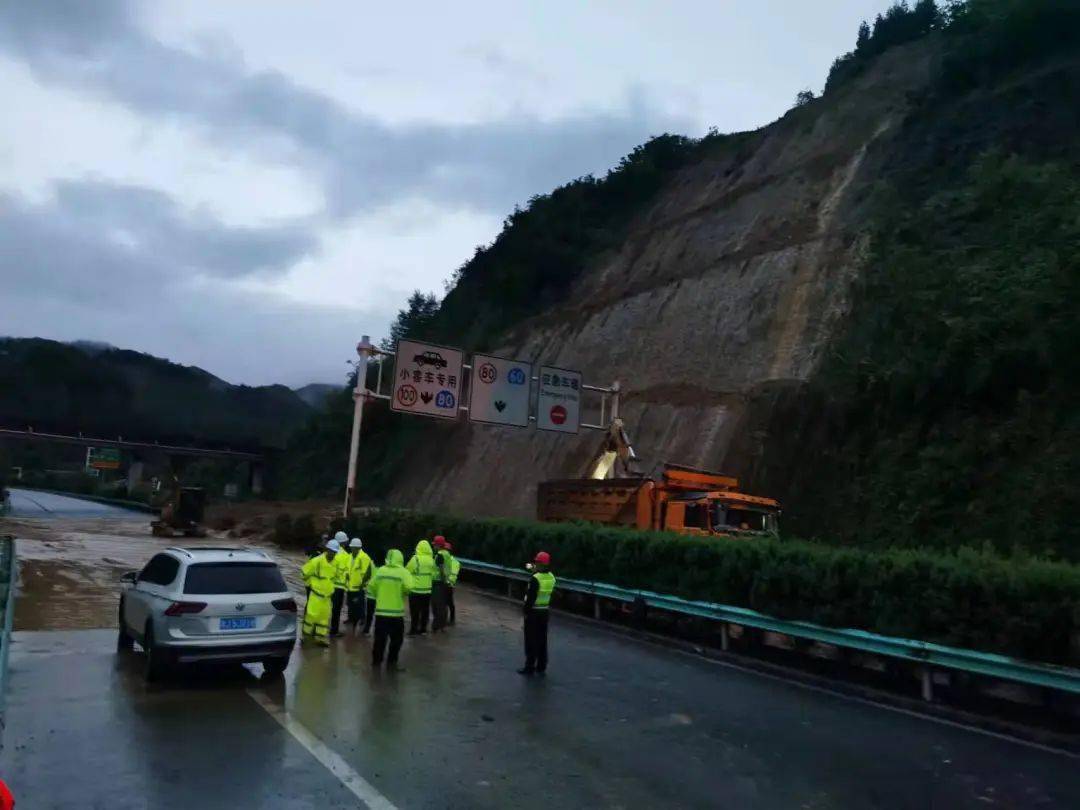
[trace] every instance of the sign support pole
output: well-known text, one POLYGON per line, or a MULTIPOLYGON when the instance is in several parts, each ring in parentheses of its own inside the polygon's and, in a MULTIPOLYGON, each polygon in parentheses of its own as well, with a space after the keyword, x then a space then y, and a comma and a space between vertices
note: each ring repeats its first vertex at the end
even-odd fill
POLYGON ((343 516, 349 518, 355 498, 356 469, 364 403, 367 397, 366 380, 368 363, 373 351, 369 336, 364 335, 356 348, 358 356, 356 385, 353 392, 354 404, 354 413, 350 445, 350 452, 343 510, 343 516))

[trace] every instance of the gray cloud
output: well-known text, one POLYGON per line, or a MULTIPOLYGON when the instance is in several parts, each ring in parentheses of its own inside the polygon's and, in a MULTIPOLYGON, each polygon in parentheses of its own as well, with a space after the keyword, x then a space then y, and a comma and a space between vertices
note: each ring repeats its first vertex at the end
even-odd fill
POLYGON ((64 340, 89 338, 159 354, 180 362, 206 367, 231 380, 256 384, 282 382, 300 385, 314 380, 341 381, 352 342, 366 323, 387 323, 394 312, 305 305, 267 293, 235 288, 225 282, 239 275, 281 272, 314 247, 312 240, 295 228, 232 229, 210 219, 185 216, 166 194, 147 189, 92 182, 59 183, 54 200, 38 205, 0 195, 0 280, 0 332, 16 336, 43 335, 64 340))
POLYGON ((11 196, 0 196, 0 272, 7 292, 21 287, 66 297, 99 299, 116 295, 119 289, 159 287, 162 283, 199 276, 223 278, 281 274, 301 258, 317 251, 317 241, 303 226, 290 224, 260 228, 229 228, 208 215, 184 213, 168 195, 156 190, 92 180, 56 182, 54 200, 34 206, 11 196))
POLYGON ((234 147, 304 164, 322 176, 331 215, 342 218, 408 196, 502 213, 555 184, 585 174, 602 171, 648 135, 686 127, 688 122, 656 112, 643 98, 629 99, 626 110, 619 113, 588 112, 549 122, 525 115, 488 123, 460 125, 417 124, 390 126, 373 117, 346 110, 332 99, 299 86, 278 72, 246 72, 239 60, 186 52, 160 43, 144 33, 130 4, 117 0, 88 4, 73 0, 0 5, 0 48, 26 63, 43 80, 65 84, 123 104, 143 114, 180 119, 205 129, 211 136, 234 147))

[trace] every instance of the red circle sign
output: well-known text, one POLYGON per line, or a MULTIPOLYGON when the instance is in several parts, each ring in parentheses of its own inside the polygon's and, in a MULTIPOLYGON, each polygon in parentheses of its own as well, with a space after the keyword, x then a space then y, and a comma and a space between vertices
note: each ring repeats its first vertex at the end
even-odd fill
POLYGON ((478 377, 483 383, 491 384, 495 382, 497 377, 497 370, 491 363, 483 363, 478 370, 478 377))
POLYGON ((416 403, 418 395, 416 388, 411 385, 406 384, 399 388, 397 394, 397 398, 400 404, 405 407, 410 407, 416 403))
POLYGON ((550 409, 550 419, 553 424, 560 425, 564 424, 567 418, 567 412, 564 406, 556 405, 550 409))

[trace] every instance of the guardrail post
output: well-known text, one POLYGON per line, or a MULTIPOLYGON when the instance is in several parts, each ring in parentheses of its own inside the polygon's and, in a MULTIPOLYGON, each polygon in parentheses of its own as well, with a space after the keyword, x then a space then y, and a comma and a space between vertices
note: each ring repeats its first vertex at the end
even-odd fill
POLYGON ((726 652, 729 650, 730 640, 729 635, 728 622, 722 622, 720 627, 721 631, 721 649, 726 652))
POLYGON ((922 697, 924 701, 933 702, 933 674, 930 667, 923 667, 921 670, 921 685, 922 697))
POLYGON ((602 616, 601 611, 601 600, 599 596, 595 596, 593 604, 594 619, 600 620, 602 616))
POLYGON ((507 594, 508 598, 513 598, 513 584, 514 580, 508 577, 507 582, 507 594))

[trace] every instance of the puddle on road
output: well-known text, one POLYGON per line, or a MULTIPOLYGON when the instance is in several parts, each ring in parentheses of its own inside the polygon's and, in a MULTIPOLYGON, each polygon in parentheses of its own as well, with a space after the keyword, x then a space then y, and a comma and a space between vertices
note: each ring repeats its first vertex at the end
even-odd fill
POLYGON ((280 564, 290 589, 300 595, 304 589, 298 572, 305 558, 299 551, 283 550, 272 543, 250 538, 229 538, 223 533, 212 533, 206 538, 159 538, 151 535, 149 524, 124 519, 94 518, 48 519, 0 519, 0 533, 15 535, 19 577, 14 622, 15 630, 49 630, 115 627, 121 575, 126 571, 141 569, 153 554, 169 546, 223 546, 253 548, 267 552, 280 564))

